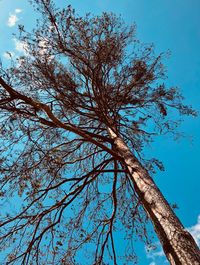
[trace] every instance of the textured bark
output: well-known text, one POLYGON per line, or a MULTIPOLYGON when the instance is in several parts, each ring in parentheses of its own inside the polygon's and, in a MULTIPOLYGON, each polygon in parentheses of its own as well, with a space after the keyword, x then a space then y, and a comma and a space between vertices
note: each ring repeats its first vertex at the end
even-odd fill
POLYGON ((159 238, 166 256, 172 265, 200 265, 200 252, 198 247, 192 236, 185 229, 156 185, 153 180, 135 156, 131 152, 127 146, 122 139, 115 134, 112 129, 108 129, 109 134, 114 141, 114 143, 119 155, 123 158, 124 162, 127 167, 129 172, 136 191, 138 194, 142 203, 152 222, 155 230, 159 238))

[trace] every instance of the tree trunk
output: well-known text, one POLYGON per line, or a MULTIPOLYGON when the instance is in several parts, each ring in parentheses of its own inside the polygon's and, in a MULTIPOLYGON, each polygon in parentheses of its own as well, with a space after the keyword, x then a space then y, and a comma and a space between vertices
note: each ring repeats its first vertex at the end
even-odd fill
POLYGON ((114 133, 114 131, 109 128, 108 131, 110 136, 114 141, 114 143, 119 155, 124 159, 124 163, 127 167, 129 172, 136 191, 137 192, 142 204, 149 216, 153 224, 155 231, 157 234, 167 258, 172 265, 200 265, 200 252, 198 247, 192 236, 185 229, 156 185, 153 180, 135 156, 131 152, 123 140, 114 133))

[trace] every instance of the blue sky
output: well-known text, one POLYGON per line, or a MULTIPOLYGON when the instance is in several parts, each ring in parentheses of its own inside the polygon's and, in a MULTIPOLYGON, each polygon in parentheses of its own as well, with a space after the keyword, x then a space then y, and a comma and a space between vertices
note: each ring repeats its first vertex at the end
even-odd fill
MULTIPOLYGON (((168 70, 168 78, 167 83, 172 86, 178 86, 182 90, 186 103, 193 105, 195 109, 200 110, 200 18, 199 14, 200 6, 200 0, 115 0, 73 0, 69 1, 59 0, 55 0, 58 6, 71 4, 76 10, 81 15, 88 12, 99 14, 104 11, 111 11, 118 14, 121 14, 125 21, 130 24, 136 22, 137 26, 137 36, 141 41, 155 44, 157 53, 170 50, 171 54, 170 58, 165 62, 168 70)), ((178 203, 179 209, 176 213, 181 219, 185 227, 190 227, 193 234, 200 240, 200 219, 198 225, 198 217, 200 214, 200 201, 199 197, 200 175, 199 169, 200 161, 200 117, 195 119, 186 118, 180 129, 186 134, 186 137, 175 142, 167 137, 157 140, 149 150, 153 155, 163 161, 166 169, 165 172, 159 173, 155 176, 156 182, 170 203, 178 203), (193 139, 191 142, 191 135, 193 139)), ((5 63, 7 59, 5 52, 8 51, 17 55, 22 51, 22 45, 11 34, 17 30, 17 23, 24 24, 29 28, 33 26, 35 18, 33 11, 27 0, 0 0, 0 57, 5 63)), ((151 258, 146 259, 145 255, 144 246, 139 246, 139 255, 141 255, 140 265, 147 264, 155 265, 164 264, 160 254, 153 253, 151 258)))

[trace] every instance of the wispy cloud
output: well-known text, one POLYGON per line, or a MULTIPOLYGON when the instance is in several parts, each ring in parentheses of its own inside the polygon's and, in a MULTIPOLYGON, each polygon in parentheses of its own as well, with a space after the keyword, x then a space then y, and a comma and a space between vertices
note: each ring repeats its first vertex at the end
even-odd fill
POLYGON ((8 18, 7 25, 10 27, 12 27, 16 25, 16 24, 19 20, 18 16, 16 15, 22 12, 22 9, 18 8, 16 8, 14 12, 15 13, 10 13, 8 18))
POLYGON ((29 53, 28 52, 28 46, 26 42, 18 40, 19 39, 14 38, 13 40, 15 45, 15 50, 20 53, 25 54, 29 53))
POLYGON ((195 225, 188 228, 187 229, 191 234, 195 240, 198 246, 200 247, 200 216, 199 214, 197 221, 197 223, 195 225))
POLYGON ((49 43, 48 45, 48 40, 44 39, 42 40, 40 40, 38 44, 39 54, 42 56, 48 54, 48 50, 50 47, 49 43))
MULTIPOLYGON (((145 250, 147 258, 149 258, 151 261, 149 265, 167 264, 169 264, 162 249, 161 243, 157 242, 153 244, 155 245, 145 247, 145 250)), ((195 240, 198 246, 200 247, 200 214, 197 219, 197 223, 195 225, 185 229, 191 233, 191 234, 195 240)))
POLYGON ((3 53, 3 57, 8 60, 15 57, 15 53, 11 51, 3 53))
POLYGON ((152 262, 148 265, 156 265, 156 263, 154 262, 152 262))
POLYGON ((155 265, 157 263, 155 263, 157 259, 164 258, 165 256, 165 255, 162 248, 160 243, 158 242, 154 243, 153 245, 145 247, 145 251, 146 251, 147 258, 151 259, 153 261, 149 264, 151 265, 155 265))
POLYGON ((37 49, 38 53, 41 57, 42 58, 50 60, 51 60, 55 57, 52 55, 51 54, 51 45, 50 45, 48 40, 46 39, 42 39, 38 41, 38 45, 37 49))
POLYGON ((19 62, 19 58, 17 57, 27 55, 29 54, 28 44, 24 41, 21 41, 16 38, 13 38, 12 40, 14 44, 14 48, 13 51, 7 51, 2 54, 4 58, 8 60, 12 59, 16 60, 16 58, 19 62))
POLYGON ((15 26, 17 22, 19 19, 16 14, 10 14, 9 18, 8 19, 7 25, 10 27, 11 27, 15 26))
POLYGON ((15 13, 21 13, 22 11, 22 9, 17 8, 16 10, 15 8, 15 13))

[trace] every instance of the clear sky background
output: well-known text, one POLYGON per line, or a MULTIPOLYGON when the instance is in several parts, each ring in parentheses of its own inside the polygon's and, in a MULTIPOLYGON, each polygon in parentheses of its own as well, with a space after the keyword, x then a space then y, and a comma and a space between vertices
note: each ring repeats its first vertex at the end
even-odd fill
MULTIPOLYGON (((87 12, 98 14, 104 11, 111 11, 121 15, 128 24, 137 23, 137 35, 140 40, 147 43, 154 43, 156 48, 157 53, 170 50, 171 54, 170 58, 165 62, 168 70, 168 78, 167 83, 171 86, 179 86, 185 97, 185 103, 193 105, 195 109, 200 110, 200 18, 199 14, 200 10, 200 0, 104 0, 54 0, 58 6, 71 4, 75 8, 78 13, 82 15, 87 12)), ((163 161, 166 169, 165 172, 158 173, 155 177, 156 182, 167 199, 171 203, 177 203, 179 208, 176 212, 183 223, 185 227, 189 228, 192 232, 199 244, 200 242, 200 201, 199 197, 200 177, 200 117, 195 119, 191 118, 186 118, 179 130, 185 132, 186 137, 175 142, 167 138, 158 139, 148 151, 154 156, 163 161), (191 135, 193 139, 191 142, 191 135)), ((27 0, 0 0, 0 57, 5 63, 7 59, 6 50, 16 55, 23 51, 20 44, 11 34, 17 30, 17 24, 25 24, 26 28, 30 28, 34 25, 35 15, 27 0)), ((161 253, 157 252, 151 254, 151 257, 146 257, 144 247, 140 245, 139 250, 140 261, 138 265, 143 265, 147 264, 156 265, 164 264, 164 259, 161 253)))

